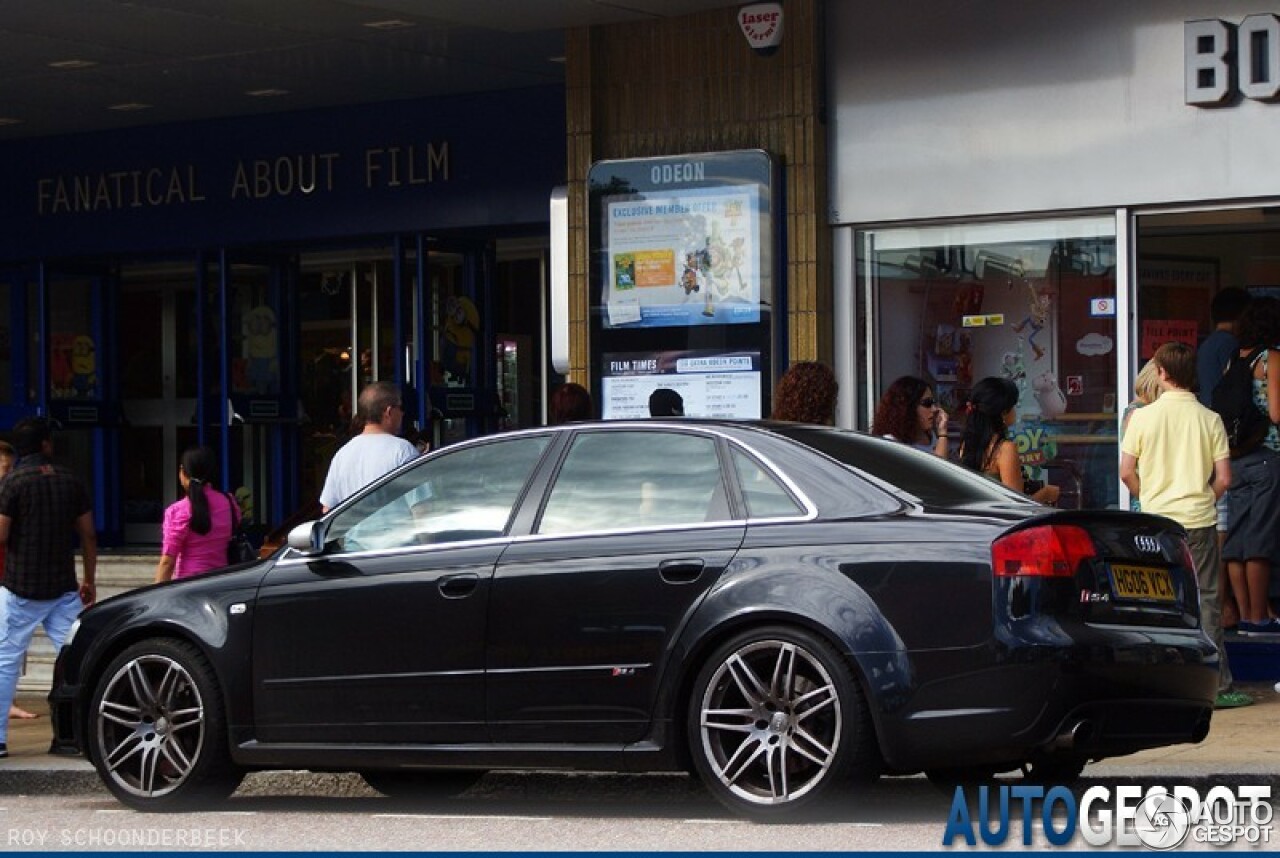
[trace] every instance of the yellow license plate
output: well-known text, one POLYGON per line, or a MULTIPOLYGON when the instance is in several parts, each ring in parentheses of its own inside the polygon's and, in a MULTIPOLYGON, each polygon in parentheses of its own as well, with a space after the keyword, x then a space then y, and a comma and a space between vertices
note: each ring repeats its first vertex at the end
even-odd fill
POLYGON ((1111 564, 1113 588, 1116 596, 1123 598, 1172 602, 1176 600, 1176 594, 1172 585, 1168 570, 1120 564, 1111 564))

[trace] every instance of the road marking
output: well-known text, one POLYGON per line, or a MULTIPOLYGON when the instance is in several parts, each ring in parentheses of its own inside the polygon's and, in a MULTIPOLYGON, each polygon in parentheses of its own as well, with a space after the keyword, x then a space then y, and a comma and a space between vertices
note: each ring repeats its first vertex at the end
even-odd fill
POLYGON ((553 817, 544 817, 491 815, 445 814, 405 814, 384 813, 380 814, 374 814, 374 818, 429 820, 457 820, 480 821, 552 821, 553 817))
MULTIPOLYGON (((210 811, 194 812, 209 816, 253 816, 259 813, 256 811, 210 811)), ((137 812, 126 808, 99 808, 92 812, 99 814, 133 814, 137 812)))
MULTIPOLYGON (((685 824, 692 824, 715 825, 719 824, 750 825, 746 820, 730 819, 686 819, 681 821, 685 824)), ((841 822, 836 824, 843 826, 850 827, 877 828, 883 827, 883 823, 857 822, 841 822)))

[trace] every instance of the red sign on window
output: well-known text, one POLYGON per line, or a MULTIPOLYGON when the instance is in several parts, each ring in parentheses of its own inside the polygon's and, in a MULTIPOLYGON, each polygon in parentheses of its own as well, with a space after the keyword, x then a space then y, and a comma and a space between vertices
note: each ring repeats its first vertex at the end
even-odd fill
POLYGON ((1183 342, 1193 347, 1197 345, 1198 331, 1198 323, 1194 320, 1148 320, 1143 321, 1140 344, 1140 355, 1145 359, 1151 358, 1158 347, 1168 342, 1183 342))

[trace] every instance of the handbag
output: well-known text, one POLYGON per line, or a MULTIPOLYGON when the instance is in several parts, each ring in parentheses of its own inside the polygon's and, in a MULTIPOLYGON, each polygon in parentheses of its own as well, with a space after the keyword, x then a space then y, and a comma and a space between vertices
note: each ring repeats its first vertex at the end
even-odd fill
POLYGON ((248 563, 258 560, 258 553, 242 529, 238 514, 238 506, 230 494, 224 494, 232 508, 232 519, 235 523, 227 547, 227 564, 234 565, 248 563))

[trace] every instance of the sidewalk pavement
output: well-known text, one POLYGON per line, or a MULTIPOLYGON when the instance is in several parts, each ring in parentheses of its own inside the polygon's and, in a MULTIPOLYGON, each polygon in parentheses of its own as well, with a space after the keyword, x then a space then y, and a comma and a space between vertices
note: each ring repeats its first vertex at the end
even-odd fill
MULTIPOLYGON (((1265 783, 1280 789, 1280 742, 1276 741, 1280 723, 1280 695, 1270 682, 1237 683, 1237 687, 1255 697, 1253 706, 1216 711, 1208 737, 1199 745, 1183 744, 1152 750, 1091 764, 1085 771, 1085 777, 1153 780, 1177 784, 1209 779, 1214 783, 1265 783)), ((46 700, 40 695, 19 694, 18 705, 41 716, 32 720, 9 720, 8 759, 0 759, 0 794, 85 794, 104 790, 89 762, 84 757, 49 754, 52 733, 46 700)))

